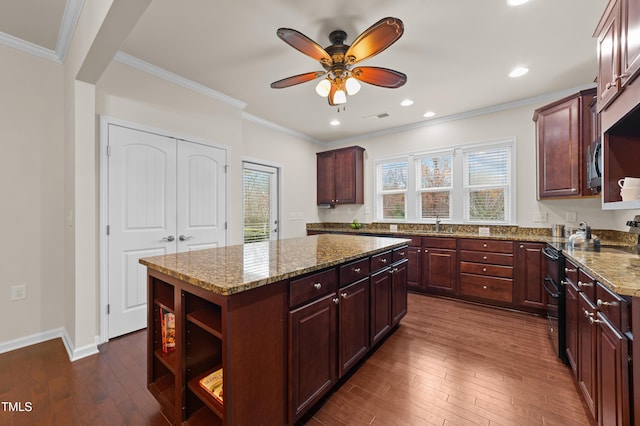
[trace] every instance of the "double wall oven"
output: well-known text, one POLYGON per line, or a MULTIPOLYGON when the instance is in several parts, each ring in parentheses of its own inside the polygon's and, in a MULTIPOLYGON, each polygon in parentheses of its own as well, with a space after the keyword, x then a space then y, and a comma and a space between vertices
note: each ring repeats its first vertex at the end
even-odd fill
POLYGON ((544 288, 547 294, 547 315, 549 331, 549 336, 555 352, 562 361, 567 363, 565 350, 566 346, 566 331, 565 288, 565 261, 561 251, 552 245, 549 244, 542 250, 545 257, 547 269, 547 274, 544 279, 544 288))

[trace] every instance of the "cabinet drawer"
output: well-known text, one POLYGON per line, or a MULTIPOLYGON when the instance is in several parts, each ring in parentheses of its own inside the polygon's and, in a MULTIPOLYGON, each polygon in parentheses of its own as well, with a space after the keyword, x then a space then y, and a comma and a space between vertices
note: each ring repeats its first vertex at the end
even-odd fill
POLYGON ((489 252, 500 253, 513 253, 513 242, 511 241, 490 240, 474 239, 460 239, 459 242, 459 248, 463 250, 485 251, 489 252))
POLYGON ((337 290, 337 282, 336 269, 332 268, 321 272, 315 273, 306 277, 290 281, 290 307, 293 307, 329 293, 337 290))
POLYGON ((371 257, 371 272, 375 272, 388 266, 392 263, 392 253, 389 251, 375 255, 371 257))
POLYGON ((510 266, 503 266, 486 264, 466 262, 460 262, 460 273, 468 273, 489 276, 505 278, 513 278, 513 268, 510 266))
POLYGON ((594 278, 589 275, 589 274, 582 270, 578 270, 578 280, 577 285, 580 291, 584 292, 585 296, 588 298, 591 303, 595 303, 596 297, 595 299, 596 291, 596 282, 594 278))
POLYGON ((496 265, 513 266, 513 255, 511 254, 492 253, 473 251, 469 251, 464 250, 460 251, 460 261, 466 261, 478 263, 492 264, 496 265))
POLYGON ((596 305, 598 308, 611 323, 615 327, 621 332, 624 333, 628 330, 628 305, 626 299, 612 292, 598 281, 596 288, 596 305))
POLYGON ((454 238, 427 237, 422 237, 422 246, 426 248, 436 248, 451 249, 456 250, 456 239, 454 238))
MULTIPOLYGON (((340 286, 343 286, 349 284, 369 275, 370 269, 369 258, 365 258, 340 266, 339 270, 340 276, 340 286)), ((390 260, 391 256, 391 252, 387 252, 390 260)))
POLYGON ((578 278, 578 267, 568 259, 566 259, 565 262, 565 271, 566 279, 572 283, 577 286, 578 278))
POLYGON ((460 294, 464 296, 468 296, 509 303, 513 302, 513 279, 486 277, 462 273, 460 276, 460 294))
POLYGON ((392 255, 392 260, 394 263, 407 258, 408 250, 408 246, 402 246, 404 247, 397 248, 393 250, 392 255))

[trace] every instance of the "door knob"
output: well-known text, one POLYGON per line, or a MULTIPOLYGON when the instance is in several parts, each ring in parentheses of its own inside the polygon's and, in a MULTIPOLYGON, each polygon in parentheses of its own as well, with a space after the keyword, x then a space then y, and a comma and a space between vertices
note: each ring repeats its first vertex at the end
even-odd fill
POLYGON ((185 241, 193 238, 193 236, 189 236, 181 235, 178 237, 180 241, 185 241))
POLYGON ((170 235, 166 237, 161 238, 163 239, 161 240, 165 240, 171 242, 175 240, 175 237, 172 235, 170 235))

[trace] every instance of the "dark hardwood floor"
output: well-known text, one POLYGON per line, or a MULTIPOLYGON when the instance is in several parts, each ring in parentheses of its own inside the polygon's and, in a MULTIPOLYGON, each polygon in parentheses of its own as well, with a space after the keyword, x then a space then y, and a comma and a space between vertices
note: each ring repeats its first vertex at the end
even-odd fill
MULTIPOLYGON (((524 314, 498 310, 451 300, 409 294, 409 312, 397 330, 336 391, 326 398, 321 407, 306 421, 307 425, 586 425, 591 424, 568 369, 553 354, 547 335, 545 319, 524 314)), ((100 354, 70 363, 61 340, 57 339, 0 355, 0 425, 167 425, 158 405, 146 388, 146 333, 142 331, 115 339, 100 347, 100 354), (22 411, 11 411, 7 403, 21 403, 22 411), (33 408, 27 412, 27 402, 33 408)))

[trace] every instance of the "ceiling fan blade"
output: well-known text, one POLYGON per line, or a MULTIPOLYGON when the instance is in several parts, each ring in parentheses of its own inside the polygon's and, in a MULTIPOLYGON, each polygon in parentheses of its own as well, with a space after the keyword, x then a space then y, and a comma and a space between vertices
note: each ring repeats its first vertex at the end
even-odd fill
POLYGON ((376 67, 357 67, 352 70, 352 75, 357 79, 366 83, 387 88, 397 88, 402 86, 407 82, 407 77, 404 73, 386 68, 376 67))
POLYGON ((379 21, 370 27, 357 37, 346 52, 345 58, 353 57, 350 63, 355 63, 373 56, 383 51, 401 37, 404 31, 404 27, 403 23, 399 18, 387 17, 379 21))
POLYGON ((321 77, 325 76, 327 72, 321 71, 317 71, 315 72, 310 72, 293 76, 271 83, 270 87, 276 89, 280 88, 284 88, 314 80, 321 77))
POLYGON ((285 42, 299 51, 324 64, 330 65, 332 62, 331 56, 327 53, 325 49, 315 42, 303 34, 295 30, 287 28, 281 28, 277 30, 277 36, 285 42))

